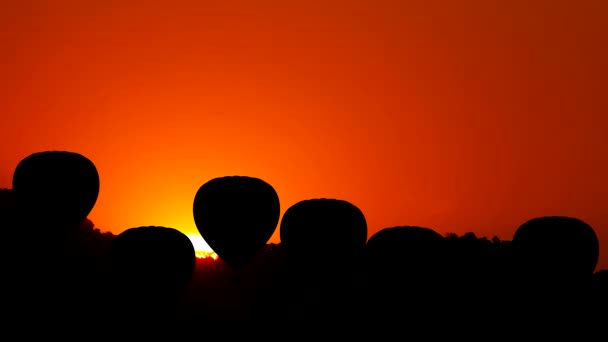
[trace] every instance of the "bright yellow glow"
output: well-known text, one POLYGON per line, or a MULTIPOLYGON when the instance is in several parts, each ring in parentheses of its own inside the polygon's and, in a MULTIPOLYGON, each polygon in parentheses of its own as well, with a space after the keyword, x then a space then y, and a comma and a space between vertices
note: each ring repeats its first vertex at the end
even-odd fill
POLYGON ((217 259, 217 255, 209 246, 202 237, 198 234, 186 234, 191 241, 194 247, 196 256, 198 258, 212 257, 214 260, 217 259))

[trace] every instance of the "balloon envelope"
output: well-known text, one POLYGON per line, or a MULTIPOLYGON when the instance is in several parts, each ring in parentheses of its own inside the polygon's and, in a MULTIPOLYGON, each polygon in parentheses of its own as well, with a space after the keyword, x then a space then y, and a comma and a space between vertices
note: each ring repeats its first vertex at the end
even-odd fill
POLYGON ((437 232, 430 228, 414 226, 396 226, 382 229, 370 237, 366 246, 366 252, 370 258, 383 263, 395 263, 399 265, 420 265, 438 261, 438 259, 443 252, 443 244, 444 238, 437 232))
POLYGON ((520 268, 528 271, 549 274, 592 275, 598 262, 599 254, 599 241, 593 228, 588 224, 578 218, 559 216, 547 216, 534 218, 522 224, 516 231, 512 240, 513 249, 520 268))
MULTIPOLYGON (((131 296, 134 292, 141 294, 150 294, 164 298, 171 298, 178 294, 188 284, 194 271, 196 258, 194 248, 189 238, 178 230, 173 228, 157 226, 142 226, 128 229, 116 236, 112 242, 111 251, 112 269, 115 281, 131 296)), ((151 302, 155 297, 150 297, 151 302)))
POLYGON ((276 229, 280 214, 280 206, 278 194, 270 184, 258 178, 245 176, 226 176, 212 179, 201 186, 194 197, 193 212, 195 223, 201 235, 207 243, 220 258, 235 270, 239 269, 253 257, 268 241, 276 229))
POLYGON ((93 208, 97 200, 100 183, 98 172, 92 161, 78 153, 66 151, 45 151, 31 154, 19 162, 13 174, 13 188, 17 205, 24 219, 36 225, 40 225, 56 227, 72 226, 77 225, 84 220, 93 208))
POLYGON ((367 299, 371 309, 378 314, 373 319, 383 325, 397 310, 403 319, 409 319, 416 328, 429 317, 436 319, 440 318, 444 310, 438 310, 439 304, 444 305, 448 302, 440 294, 452 290, 452 283, 444 281, 443 263, 444 259, 444 237, 430 228, 414 226, 397 226, 382 229, 371 236, 366 244, 366 276, 365 280, 370 294, 367 299))
POLYGON ((326 198, 316 198, 301 201, 288 208, 283 216, 280 227, 280 239, 285 251, 290 258, 299 259, 319 260, 324 259, 328 261, 346 261, 355 259, 364 249, 367 238, 367 225, 365 217, 361 210, 353 204, 345 200, 326 198))

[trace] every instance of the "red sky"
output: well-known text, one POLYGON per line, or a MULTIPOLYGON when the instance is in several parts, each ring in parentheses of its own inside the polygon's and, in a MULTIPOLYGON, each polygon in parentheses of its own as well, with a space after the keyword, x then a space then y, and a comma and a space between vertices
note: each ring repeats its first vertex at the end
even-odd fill
MULTIPOLYGON (((196 234, 192 211, 193 196, 202 184, 215 177, 240 174, 262 178, 277 189, 283 211, 300 200, 317 197, 348 199, 365 213, 370 235, 382 228, 399 225, 420 225, 444 232, 467 233, 510 240, 519 225, 535 216, 560 215, 579 217, 593 226, 601 242, 599 269, 608 269, 608 163, 606 156, 608 53, 608 2, 602 0, 556 1, 547 0, 305 1, 272 2, 258 1, 38 1, 14 0, 0 4, 0 114, 0 187, 11 188, 12 172, 19 161, 31 153, 48 149, 70 150, 84 154, 96 164, 102 181, 98 202, 89 216, 101 230, 117 234, 130 227, 161 224, 196 234)), ((279 242, 279 227, 269 242, 279 242)))

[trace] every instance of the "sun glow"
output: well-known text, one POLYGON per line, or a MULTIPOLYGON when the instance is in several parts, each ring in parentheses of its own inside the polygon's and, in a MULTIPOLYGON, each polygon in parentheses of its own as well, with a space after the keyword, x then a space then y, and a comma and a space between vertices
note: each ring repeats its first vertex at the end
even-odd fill
POLYGON ((218 256, 209 246, 201 236, 197 234, 186 234, 191 241, 194 247, 196 256, 198 258, 205 258, 210 257, 216 260, 218 256))

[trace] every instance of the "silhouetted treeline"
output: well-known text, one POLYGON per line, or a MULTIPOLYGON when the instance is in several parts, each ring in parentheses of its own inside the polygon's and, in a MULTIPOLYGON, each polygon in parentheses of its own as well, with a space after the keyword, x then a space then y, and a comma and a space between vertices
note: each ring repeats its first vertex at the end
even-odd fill
MULTIPOLYGON (((369 270, 370 265, 361 263, 359 278, 349 278, 350 286, 341 288, 353 301, 354 307, 341 314, 341 321, 350 324, 355 321, 368 325, 375 321, 398 322, 401 327, 404 321, 421 325, 442 323, 451 329, 462 329, 467 320, 476 326, 482 322, 489 327, 498 325, 504 328, 512 314, 523 319, 524 303, 516 312, 508 302, 514 288, 510 280, 512 276, 512 241, 481 237, 470 232, 461 236, 451 233, 441 238, 450 256, 443 261, 434 261, 431 269, 413 269, 416 265, 407 266, 388 263, 369 270)), ((227 324, 258 325, 265 331, 264 322, 291 324, 314 325, 316 319, 323 315, 323 297, 319 289, 333 284, 314 277, 311 270, 301 276, 311 277, 304 284, 309 287, 310 294, 300 287, 299 292, 287 293, 294 290, 289 262, 281 243, 265 245, 243 269, 237 282, 234 270, 220 258, 197 258, 191 279, 171 310, 175 319, 194 326, 209 325, 210 330, 227 324), (312 311, 290 311, 287 305, 299 299, 318 306, 312 311)), ((112 303, 110 249, 116 235, 96 229, 91 221, 86 220, 62 247, 63 252, 58 255, 47 254, 50 246, 38 251, 31 251, 33 264, 28 266, 29 276, 22 279, 31 283, 21 286, 29 292, 26 298, 14 298, 14 306, 26 311, 27 304, 32 312, 55 297, 61 303, 53 303, 53 309, 60 307, 66 311, 67 297, 75 297, 72 306, 79 302, 85 308, 72 308, 92 322, 118 323, 117 318, 126 313, 107 304, 112 303), (57 293, 65 293, 62 298, 57 298, 57 293)), ((593 274, 588 289, 592 295, 586 313, 606 318, 602 313, 608 293, 608 270, 600 270, 593 274)), ((316 263, 324 261, 312 248, 308 257, 316 263)), ((428 267, 430 261, 413 258, 410 262, 428 267)), ((563 293, 557 293, 551 299, 557 302, 565 297, 563 293)), ((142 259, 153 259, 152 255, 142 255, 142 259)), ((159 298, 147 298, 153 302, 159 298)), ((581 315, 578 310, 572 314, 581 315)))

